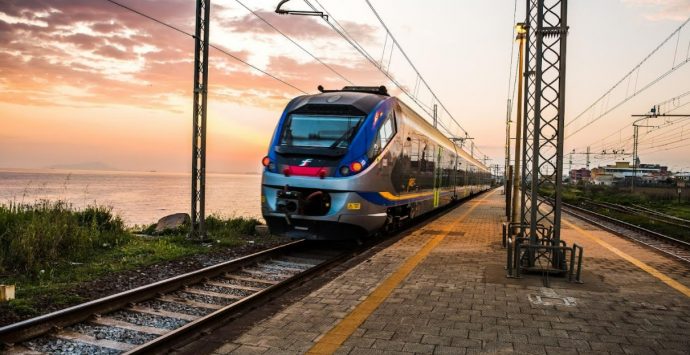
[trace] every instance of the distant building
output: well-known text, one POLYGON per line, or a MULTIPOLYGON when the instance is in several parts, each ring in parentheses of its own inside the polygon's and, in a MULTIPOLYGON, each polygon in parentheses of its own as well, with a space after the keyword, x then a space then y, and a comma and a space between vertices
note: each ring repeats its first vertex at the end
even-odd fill
POLYGON ((609 165, 592 169, 591 174, 592 183, 604 185, 612 185, 623 181, 632 179, 634 175, 637 180, 647 184, 665 181, 670 177, 667 167, 656 164, 639 164, 636 169, 628 162, 617 162, 613 165, 609 165))
POLYGON ((679 181, 690 181, 690 172, 681 172, 673 175, 674 180, 679 181))
POLYGON ((579 168, 581 169, 576 169, 570 170, 570 179, 571 183, 575 184, 579 182, 579 181, 588 182, 591 180, 591 172, 589 169, 583 168, 579 168))

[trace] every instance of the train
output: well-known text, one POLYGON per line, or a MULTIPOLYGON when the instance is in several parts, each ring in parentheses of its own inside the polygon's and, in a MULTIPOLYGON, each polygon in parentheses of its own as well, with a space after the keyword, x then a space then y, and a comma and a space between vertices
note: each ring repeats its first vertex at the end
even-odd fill
POLYGON ((488 189, 492 183, 492 175, 487 167, 452 141, 397 97, 390 96, 385 86, 374 87, 348 86, 338 90, 326 90, 320 85, 318 94, 298 96, 289 102, 281 115, 271 139, 267 155, 262 159, 261 210, 270 232, 277 235, 315 240, 357 239, 397 229, 405 223, 451 203, 488 189))

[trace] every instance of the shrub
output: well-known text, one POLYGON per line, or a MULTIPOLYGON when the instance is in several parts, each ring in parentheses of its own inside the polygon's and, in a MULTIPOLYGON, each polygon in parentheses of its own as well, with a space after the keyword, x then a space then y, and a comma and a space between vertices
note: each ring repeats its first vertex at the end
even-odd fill
POLYGON ((214 238, 236 238, 242 235, 253 235, 255 226, 261 223, 254 218, 234 217, 225 219, 215 214, 206 218, 206 227, 209 234, 214 238))
POLYGON ((0 204, 0 265, 5 270, 28 273, 34 275, 39 274, 41 270, 49 269, 57 263, 69 261, 77 262, 85 260, 99 251, 117 246, 128 242, 132 236, 125 230, 124 222, 118 217, 113 215, 110 208, 99 206, 90 206, 78 211, 65 201, 50 201, 44 200, 29 204, 21 204, 12 202, 8 204, 0 204))

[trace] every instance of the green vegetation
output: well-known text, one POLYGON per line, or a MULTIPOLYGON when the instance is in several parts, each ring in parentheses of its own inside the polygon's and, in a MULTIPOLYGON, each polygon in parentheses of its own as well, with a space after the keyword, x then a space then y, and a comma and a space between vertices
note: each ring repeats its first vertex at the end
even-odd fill
MULTIPOLYGON (((0 283, 17 284, 17 299, 0 306, 17 314, 27 316, 35 315, 41 304, 63 305, 80 301, 79 297, 69 290, 79 283, 115 272, 134 269, 162 261, 178 259, 189 255, 212 252, 224 248, 243 245, 246 241, 241 237, 254 234, 254 227, 260 222, 256 219, 238 218, 225 219, 215 215, 207 218, 207 228, 212 240, 205 245, 185 238, 188 229, 184 226, 177 230, 165 232, 163 236, 145 236, 134 234, 138 231, 128 229, 120 218, 112 214, 111 209, 101 206, 90 206, 79 210, 64 202, 41 201, 33 204, 0 204, 0 283)), ((156 224, 143 228, 143 232, 152 232, 156 224)))
POLYGON ((687 229, 669 224, 650 218, 648 214, 633 214, 599 205, 596 203, 608 203, 634 207, 638 206, 650 209, 673 216, 690 220, 690 202, 681 200, 680 204, 677 199, 662 198, 641 193, 631 193, 628 188, 624 188, 591 185, 587 186, 568 186, 563 189, 563 202, 582 206, 608 216, 674 237, 685 240, 690 241, 687 229))
POLYGON ((677 217, 686 219, 690 219, 690 202, 686 200, 678 201, 672 193, 672 198, 665 198, 658 196, 645 194, 640 192, 631 193, 629 188, 610 187, 599 185, 593 185, 581 186, 566 186, 563 191, 563 201, 569 203, 573 204, 584 201, 590 201, 612 203, 629 206, 637 205, 648 208, 677 217))
POLYGON ((120 218, 113 216, 108 208, 100 206, 91 206, 79 211, 73 210, 69 204, 62 202, 41 201, 34 204, 16 204, 0 205, 0 271, 18 272, 31 277, 37 277, 61 261, 83 262, 100 252, 126 244, 131 240, 131 235, 125 231, 124 224, 120 218))

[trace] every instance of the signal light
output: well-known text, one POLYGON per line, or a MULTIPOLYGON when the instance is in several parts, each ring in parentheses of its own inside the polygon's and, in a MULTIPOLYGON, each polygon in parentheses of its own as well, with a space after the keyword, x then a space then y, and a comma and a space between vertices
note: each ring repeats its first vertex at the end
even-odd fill
POLYGON ((350 170, 355 173, 356 173, 362 170, 363 165, 359 162, 354 162, 350 164, 350 170))
POLYGON ((271 162, 269 157, 267 156, 265 156, 262 160, 262 165, 267 168, 270 163, 271 162))

